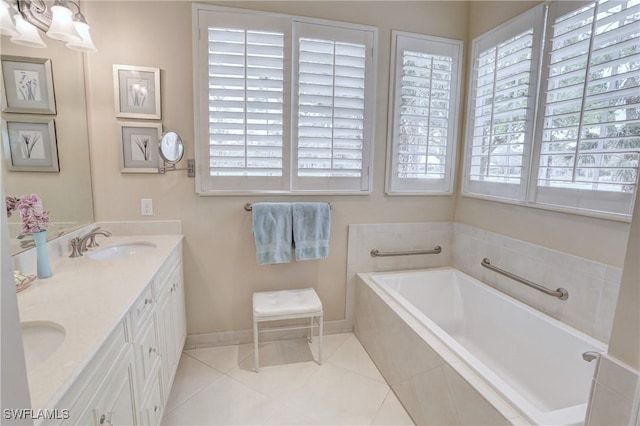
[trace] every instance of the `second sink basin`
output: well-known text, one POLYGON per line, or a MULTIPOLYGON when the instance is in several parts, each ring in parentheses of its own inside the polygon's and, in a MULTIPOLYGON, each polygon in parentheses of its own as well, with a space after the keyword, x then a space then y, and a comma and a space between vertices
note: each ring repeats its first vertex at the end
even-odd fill
POLYGON ((64 328, 60 325, 56 323, 45 321, 36 321, 32 322, 21 322, 23 344, 25 355, 26 368, 28 370, 35 367, 50 357, 64 341, 66 333, 64 328))
POLYGON ((156 244, 150 242, 138 241, 139 242, 122 243, 98 249, 91 253, 89 257, 94 260, 111 260, 128 258, 152 251, 156 248, 156 244))

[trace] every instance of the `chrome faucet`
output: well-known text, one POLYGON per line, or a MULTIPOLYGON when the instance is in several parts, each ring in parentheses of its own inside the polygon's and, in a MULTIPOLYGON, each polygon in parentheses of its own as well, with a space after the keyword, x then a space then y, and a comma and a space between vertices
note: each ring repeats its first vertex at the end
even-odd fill
POLYGON ((74 258, 82 256, 85 251, 89 248, 97 247, 99 245, 94 238, 98 235, 102 235, 106 237, 110 237, 112 235, 109 231, 103 230, 98 226, 90 231, 86 234, 80 237, 76 237, 70 240, 72 251, 69 257, 74 258))

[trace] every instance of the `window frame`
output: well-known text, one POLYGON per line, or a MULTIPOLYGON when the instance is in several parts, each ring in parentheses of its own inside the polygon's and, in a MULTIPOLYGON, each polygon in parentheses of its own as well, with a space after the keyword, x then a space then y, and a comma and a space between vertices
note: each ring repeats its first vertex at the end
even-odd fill
POLYGON ((231 7, 192 3, 192 48, 193 56, 194 124, 196 168, 195 186, 197 195, 204 196, 280 195, 368 195, 372 192, 373 180, 373 164, 375 141, 375 99, 377 87, 378 28, 373 26, 246 9, 231 7), (210 188, 207 183, 221 178, 207 175, 209 160, 205 141, 209 139, 208 118, 208 83, 208 67, 202 65, 208 61, 207 41, 207 18, 211 13, 228 14, 242 20, 254 22, 269 19, 285 21, 287 29, 284 33, 284 76, 283 135, 283 168, 280 183, 274 186, 262 189, 252 187, 252 180, 264 179, 264 177, 249 179, 239 176, 228 179, 228 188, 210 188), (297 141, 293 138, 297 130, 293 127, 298 118, 293 116, 296 110, 294 93, 297 91, 295 73, 297 69, 292 62, 298 57, 294 50, 298 44, 294 38, 296 35, 294 30, 297 23, 311 24, 364 31, 370 34, 371 45, 367 47, 372 49, 371 56, 367 58, 367 82, 365 107, 369 112, 367 124, 369 139, 363 139, 362 172, 358 189, 344 189, 337 185, 317 185, 313 187, 301 188, 297 182, 301 179, 295 175, 297 170, 297 141))
POLYGON ((462 102, 462 87, 464 68, 464 41, 396 30, 391 30, 391 41, 389 91, 389 101, 387 115, 387 150, 385 175, 385 194, 392 196, 411 196, 450 195, 454 192, 456 171, 458 140, 462 102), (441 50, 451 49, 453 58, 451 83, 454 87, 451 91, 448 125, 447 148, 444 179, 431 182, 425 178, 422 182, 402 182, 396 175, 395 170, 397 123, 400 114, 397 91, 402 75, 397 75, 398 64, 403 60, 399 55, 400 51, 398 46, 402 38, 406 39, 405 43, 423 43, 425 53, 434 53, 441 50))
MULTIPOLYGON (((534 19, 534 39, 539 38, 545 45, 538 45, 538 49, 531 54, 537 55, 535 71, 537 80, 536 85, 534 110, 530 113, 533 120, 533 134, 529 137, 531 145, 524 151, 529 157, 522 167, 528 167, 528 177, 521 179, 518 197, 508 198, 501 195, 500 191, 489 193, 474 192, 470 186, 470 155, 473 148, 472 139, 472 126, 475 118, 473 114, 475 96, 471 95, 474 88, 474 72, 470 69, 469 76, 464 148, 464 162, 461 191, 461 196, 564 213, 625 222, 630 222, 632 211, 628 214, 602 210, 602 206, 619 198, 617 193, 610 194, 605 191, 585 191, 576 206, 563 205, 537 199, 538 192, 537 179, 541 146, 540 137, 535 137, 541 132, 545 105, 546 91, 545 78, 548 72, 544 69, 548 64, 549 51, 547 45, 550 40, 549 32, 556 18, 572 11, 593 3, 593 1, 567 2, 554 1, 541 4, 495 28, 477 36, 472 43, 471 62, 470 67, 472 67, 479 51, 477 45, 485 39, 498 33, 534 11, 541 10, 543 14, 534 19), (551 6, 558 9, 556 14, 550 15, 551 6), (540 28, 538 37, 535 36, 536 27, 540 28)), ((638 195, 639 177, 636 183, 635 194, 631 197, 638 195)), ((558 197, 562 197, 562 190, 556 192, 558 197)), ((575 194, 577 190, 569 190, 575 194)), ((553 201, 553 197, 546 200, 553 201)))

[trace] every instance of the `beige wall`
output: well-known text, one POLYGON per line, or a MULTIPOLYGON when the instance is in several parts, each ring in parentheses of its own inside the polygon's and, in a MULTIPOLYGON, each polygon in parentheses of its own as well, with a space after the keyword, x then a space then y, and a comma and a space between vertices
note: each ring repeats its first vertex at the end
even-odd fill
POLYGON ((253 291, 309 286, 315 287, 324 303, 326 320, 344 319, 347 246, 347 225, 351 223, 445 221, 454 219, 454 196, 422 197, 388 197, 384 195, 384 180, 388 82, 391 28, 466 40, 468 3, 462 2, 218 2, 218 4, 372 25, 379 27, 377 110, 373 194, 366 196, 299 197, 303 200, 328 201, 334 203, 329 259, 279 265, 257 266, 251 230, 251 216, 241 208, 245 202, 292 199, 283 197, 200 197, 195 194, 193 179, 187 178, 185 171, 163 175, 141 175, 121 174, 119 170, 117 121, 114 116, 112 65, 119 64, 158 67, 162 70, 162 121, 164 128, 178 131, 186 143, 186 158, 194 157, 191 35, 191 2, 91 1, 84 6, 99 53, 89 55, 89 93, 92 177, 97 221, 124 220, 140 220, 140 198, 153 198, 155 219, 179 219, 183 221, 185 240, 184 254, 188 325, 189 334, 249 329, 251 325, 251 295, 253 291))
MULTIPOLYGON (((629 229, 628 223, 586 217, 483 200, 462 196, 458 193, 455 214, 455 221, 548 247, 554 249, 619 267, 623 266, 629 229)), ((467 45, 467 59, 468 59, 473 38, 541 3, 537 1, 472 1, 470 4, 469 37, 467 45)), ((459 155, 458 180, 458 189, 460 186, 463 155, 459 155)))

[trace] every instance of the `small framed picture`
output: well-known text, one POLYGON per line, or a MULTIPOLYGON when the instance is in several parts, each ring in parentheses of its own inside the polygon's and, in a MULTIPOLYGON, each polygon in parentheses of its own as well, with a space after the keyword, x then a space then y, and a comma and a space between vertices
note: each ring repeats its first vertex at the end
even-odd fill
POLYGON ((37 58, 0 55, 3 90, 2 89, 2 111, 7 112, 41 114, 56 114, 56 110, 53 81, 51 60, 46 58, 37 58))
POLYGON ((158 68, 118 65, 113 65, 114 79, 114 86, 116 117, 146 119, 161 119, 160 69, 158 68))
POLYGON ((9 171, 41 172, 60 172, 54 119, 29 118, 13 118, 9 119, 3 118, 2 123, 2 135, 5 161, 9 171))
POLYGON ((162 134, 162 123, 153 123, 123 122, 119 123, 121 172, 126 173, 158 173, 159 160, 158 147, 159 140, 162 134))

